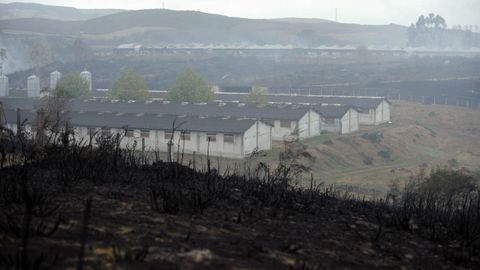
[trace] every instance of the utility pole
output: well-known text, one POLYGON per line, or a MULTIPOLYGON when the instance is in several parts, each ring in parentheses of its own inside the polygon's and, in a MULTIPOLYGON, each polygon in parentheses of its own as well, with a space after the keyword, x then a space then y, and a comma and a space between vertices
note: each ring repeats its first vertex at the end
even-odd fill
POLYGON ((338 8, 335 8, 335 21, 338 22, 338 8))

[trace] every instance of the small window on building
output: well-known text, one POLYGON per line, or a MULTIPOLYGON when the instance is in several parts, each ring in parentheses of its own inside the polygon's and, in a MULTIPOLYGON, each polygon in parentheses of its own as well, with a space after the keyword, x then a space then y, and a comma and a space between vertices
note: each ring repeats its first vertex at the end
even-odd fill
POLYGON ((111 134, 111 130, 108 128, 102 128, 101 132, 102 136, 110 136, 111 134))
POLYGON ((182 132, 181 135, 181 140, 188 141, 190 140, 190 132, 182 132))
POLYGON ((95 136, 96 134, 96 128, 91 127, 87 129, 89 130, 87 131, 89 136, 95 136))
POLYGON ((173 133, 171 132, 166 132, 168 131, 164 132, 164 139, 170 141, 168 140, 173 140, 173 133))
POLYGON ((224 137, 224 143, 234 143, 234 135, 230 134, 225 134, 224 137))
POLYGON ((214 142, 216 142, 216 134, 214 133, 207 133, 207 141, 214 142))
POLYGON ((281 120, 280 123, 280 127, 283 128, 291 128, 291 122, 289 121, 281 120))
POLYGON ((144 129, 140 131, 140 134, 141 138, 149 138, 150 136, 150 130, 146 129, 144 129))
POLYGON ((134 130, 130 129, 128 129, 125 134, 125 136, 130 138, 134 137, 134 130))

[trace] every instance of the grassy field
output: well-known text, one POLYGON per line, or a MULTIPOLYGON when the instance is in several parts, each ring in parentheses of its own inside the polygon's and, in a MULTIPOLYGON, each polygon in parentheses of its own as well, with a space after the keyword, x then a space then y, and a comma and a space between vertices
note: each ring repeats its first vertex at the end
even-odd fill
MULTIPOLYGON (((480 171, 480 115, 480 111, 471 110, 463 108, 437 105, 423 105, 415 103, 401 102, 395 102, 392 107, 392 123, 373 127, 364 127, 355 133, 346 135, 326 134, 303 141, 308 147, 308 151, 315 157, 315 161, 305 163, 312 168, 312 173, 317 182, 322 182, 328 185, 347 186, 352 190, 369 194, 387 191, 390 183, 394 180, 399 180, 401 184, 423 169, 428 171, 435 168, 449 167, 471 171, 480 171), (366 134, 381 134, 381 138, 377 143, 364 138, 366 134), (366 164, 365 159, 371 159, 371 164, 366 164)), ((247 161, 231 160, 212 158, 212 166, 217 167, 220 163, 220 170, 237 168, 242 170, 247 165, 253 167, 260 162, 265 162, 273 168, 278 161, 278 155, 283 149, 283 142, 276 142, 273 149, 263 156, 247 161)), ((184 163, 188 163, 191 157, 186 155, 184 163)), ((202 161, 197 157, 197 163, 205 163, 205 156, 202 161)))

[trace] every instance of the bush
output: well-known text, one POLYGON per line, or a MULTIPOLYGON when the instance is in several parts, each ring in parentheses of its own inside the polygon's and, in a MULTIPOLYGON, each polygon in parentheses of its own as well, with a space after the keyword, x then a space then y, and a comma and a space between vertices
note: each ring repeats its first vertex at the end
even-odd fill
POLYGON ((330 139, 329 139, 325 141, 324 140, 323 144, 328 145, 332 145, 335 143, 330 139))
POLYGON ((452 167, 456 167, 458 166, 458 162, 455 158, 451 158, 453 159, 448 160, 448 164, 452 167))
POLYGON ((363 163, 366 165, 373 165, 373 158, 369 156, 365 156, 363 159, 363 163))
MULTIPOLYGON (((480 255, 480 192, 475 178, 460 171, 442 169, 431 172, 427 177, 423 171, 415 177, 411 178, 402 192, 400 201, 395 200, 389 209, 391 217, 390 223, 400 228, 411 231, 418 230, 420 234, 437 241, 444 243, 448 248, 451 243, 455 242, 465 249, 467 255, 457 259, 463 263, 462 265, 469 267, 472 262, 472 257, 480 255)), ((455 250, 460 249, 456 246, 455 250)))
POLYGON ((382 150, 378 152, 378 155, 383 159, 386 161, 390 161, 391 159, 391 151, 389 150, 382 150))
POLYGON ((366 133, 362 134, 362 138, 371 142, 377 144, 383 141, 383 134, 380 132, 373 132, 371 133, 366 133))

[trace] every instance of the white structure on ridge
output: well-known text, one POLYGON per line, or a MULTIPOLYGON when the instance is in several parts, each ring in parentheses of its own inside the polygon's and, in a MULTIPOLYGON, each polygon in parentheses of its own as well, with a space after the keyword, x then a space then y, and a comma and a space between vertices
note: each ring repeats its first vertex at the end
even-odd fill
POLYGON ((27 91, 28 97, 39 97, 41 88, 40 87, 40 79, 35 75, 31 75, 27 80, 27 91))
POLYGON ((86 70, 84 70, 84 71, 80 73, 80 75, 83 79, 87 81, 89 85, 89 90, 91 93, 92 89, 92 76, 90 72, 86 70))
POLYGON ((56 89, 58 80, 60 80, 62 76, 62 73, 57 70, 56 70, 50 73, 50 90, 54 90, 56 89))
POLYGON ((0 97, 5 97, 9 95, 9 88, 8 77, 2 74, 0 74, 0 97))

